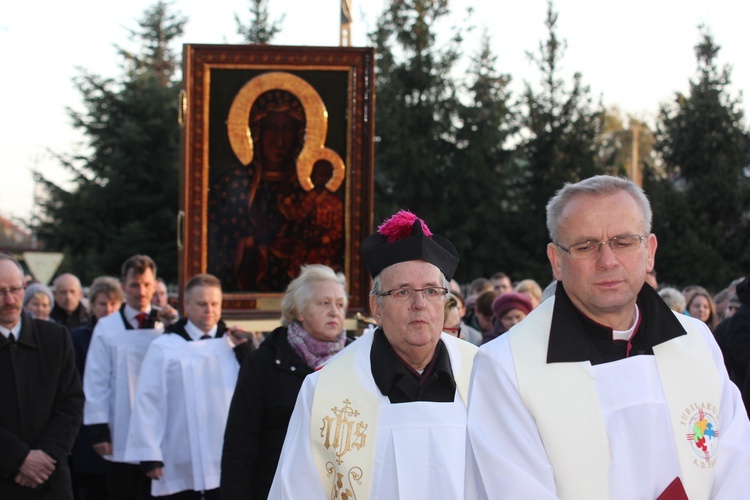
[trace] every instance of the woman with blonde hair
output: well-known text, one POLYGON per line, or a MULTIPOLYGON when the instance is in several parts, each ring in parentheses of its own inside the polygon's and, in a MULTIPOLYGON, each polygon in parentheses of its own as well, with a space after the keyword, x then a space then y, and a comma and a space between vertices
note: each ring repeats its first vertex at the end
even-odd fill
POLYGON ((344 279, 328 266, 317 264, 302 266, 300 275, 288 285, 281 306, 281 326, 270 333, 259 347, 246 358, 242 365, 227 421, 222 459, 221 488, 221 499, 264 499, 268 496, 294 406, 303 381, 307 375, 320 368, 352 341, 346 334, 344 323, 348 302, 344 279))

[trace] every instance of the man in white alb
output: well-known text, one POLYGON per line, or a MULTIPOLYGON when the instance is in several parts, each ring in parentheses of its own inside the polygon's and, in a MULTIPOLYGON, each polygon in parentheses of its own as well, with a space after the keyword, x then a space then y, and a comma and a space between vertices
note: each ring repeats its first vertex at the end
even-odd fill
POLYGON ((184 500, 219 500, 220 468, 223 439, 229 407, 236 383, 241 361, 253 347, 248 334, 235 327, 228 328, 221 319, 222 292, 220 281, 212 275, 200 274, 189 279, 184 290, 184 310, 186 317, 165 329, 165 333, 150 344, 143 362, 131 420, 125 457, 129 461, 140 462, 142 468, 152 480, 152 496, 184 500))
POLYGON ((141 364, 149 343, 163 332, 163 324, 151 304, 156 276, 156 263, 147 255, 134 255, 125 261, 122 267, 122 285, 126 301, 118 312, 99 319, 94 329, 88 352, 83 382, 86 399, 84 410, 84 424, 90 426, 94 450, 108 460, 107 485, 110 499, 132 500, 150 497, 150 480, 136 465, 125 461, 125 448, 131 412, 141 364))
POLYGON ((653 266, 658 241, 651 231, 652 211, 643 190, 631 181, 611 176, 597 176, 572 184, 566 184, 547 204, 547 223, 551 241, 546 250, 557 282, 556 292, 504 335, 482 347, 476 357, 468 408, 468 455, 465 498, 602 499, 750 498, 750 484, 746 478, 750 465, 750 426, 736 387, 729 381, 720 350, 704 323, 672 312, 644 279, 653 266))
POLYGON ((463 495, 467 385, 476 346, 442 332, 444 303, 449 281, 459 261, 456 249, 447 239, 432 234, 422 220, 403 210, 391 218, 363 242, 361 251, 366 267, 374 279, 370 297, 370 308, 379 328, 364 334, 319 371, 307 376, 303 384, 289 426, 269 498, 298 499, 352 498, 363 499, 411 499, 459 498, 463 495))

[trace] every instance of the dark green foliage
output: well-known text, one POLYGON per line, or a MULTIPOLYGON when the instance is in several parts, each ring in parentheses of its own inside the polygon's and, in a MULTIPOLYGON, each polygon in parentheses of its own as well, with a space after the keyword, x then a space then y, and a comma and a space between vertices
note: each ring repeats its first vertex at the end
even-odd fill
POLYGON ((603 126, 603 112, 594 110, 588 87, 582 85, 582 76, 576 72, 569 90, 560 75, 560 67, 565 45, 556 35, 557 14, 549 2, 546 22, 549 38, 540 44, 538 54, 528 54, 540 71, 539 91, 527 82, 521 101, 523 110, 522 125, 526 140, 521 143, 519 154, 524 166, 519 182, 518 203, 513 207, 516 224, 509 235, 514 245, 523 251, 522 259, 514 262, 512 268, 504 269, 512 278, 531 277, 543 285, 552 279, 546 255, 546 244, 549 240, 545 219, 546 202, 566 182, 574 182, 603 172, 597 162, 598 140, 603 126))
POLYGON ((267 44, 271 42, 273 38, 281 29, 280 25, 285 16, 281 16, 278 20, 271 22, 269 18, 268 9, 269 0, 250 0, 250 21, 246 26, 237 14, 234 16, 238 34, 242 36, 244 41, 251 44, 267 44))
POLYGON ((72 188, 67 190, 46 180, 39 172, 36 177, 47 189, 49 197, 42 205, 43 216, 35 222, 37 235, 46 248, 63 250, 66 256, 63 268, 80 276, 84 283, 101 274, 119 275, 121 263, 132 254, 144 253, 153 257, 159 267, 159 274, 167 280, 175 281, 177 276, 176 221, 178 206, 179 129, 177 123, 177 99, 179 88, 173 79, 177 66, 176 57, 169 44, 182 34, 185 19, 169 14, 165 3, 158 2, 146 11, 137 31, 131 32, 132 38, 141 43, 141 54, 134 54, 118 49, 124 60, 125 75, 118 81, 83 72, 74 82, 82 95, 85 112, 69 110, 73 125, 85 134, 89 148, 85 153, 73 156, 57 155, 61 162, 74 175, 72 188))
POLYGON ((596 161, 603 113, 593 110, 588 89, 582 85, 580 75, 576 75, 568 91, 558 72, 563 49, 555 33, 556 16, 550 3, 547 21, 549 36, 534 59, 541 71, 541 88, 538 92, 528 85, 519 105, 514 105, 508 90, 509 76, 497 73, 498 59, 490 50, 487 35, 464 77, 452 77, 459 59, 461 38, 456 33, 443 48, 436 47, 434 27, 448 13, 447 1, 403 0, 390 3, 372 37, 377 49, 377 84, 376 223, 400 208, 411 209, 456 244, 462 259, 456 278, 464 282, 502 270, 517 279, 531 277, 544 284, 551 278, 545 250, 548 239, 545 223, 546 200, 566 181, 576 180, 601 172, 596 161))
POLYGON ((485 273, 505 258, 503 246, 507 239, 498 229, 505 199, 505 180, 510 156, 504 147, 507 139, 514 131, 514 117, 509 107, 506 87, 510 78, 495 71, 496 58, 489 49, 489 40, 485 37, 480 53, 474 58, 464 81, 457 81, 453 75, 460 56, 461 37, 456 29, 444 46, 437 47, 435 28, 448 14, 447 1, 393 1, 384 13, 372 38, 377 50, 377 128, 375 193, 376 205, 375 224, 399 209, 408 209, 427 220, 435 231, 448 237, 456 246, 463 259, 456 278, 465 282, 485 273))
MULTIPOLYGON (((449 75, 459 55, 457 36, 452 39, 446 48, 439 50, 435 47, 434 24, 447 14, 447 1, 399 0, 391 3, 380 19, 372 40, 376 46, 377 69, 376 132, 380 140, 376 145, 376 164, 375 195, 377 202, 375 219, 377 223, 400 208, 409 209, 429 220, 448 208, 440 206, 443 200, 441 196, 436 197, 450 177, 455 150, 454 123, 458 103, 455 86, 449 75), (394 55, 395 50, 403 54, 398 61, 394 55)), ((436 220, 432 225, 443 226, 436 220)))
POLYGON ((443 188, 450 202, 445 233, 457 247, 463 258, 459 275, 462 280, 468 282, 476 277, 488 275, 498 269, 506 269, 519 259, 518 248, 512 244, 509 235, 515 219, 513 214, 516 210, 516 188, 520 172, 513 162, 513 152, 508 146, 509 139, 517 132, 516 110, 511 107, 508 89, 510 76, 497 73, 497 57, 490 51, 490 38, 485 34, 478 54, 473 58, 467 74, 468 103, 458 106, 457 147, 454 172, 443 188))
POLYGON ((702 29, 700 43, 696 46, 697 72, 695 80, 690 82, 689 95, 677 94, 673 102, 661 108, 657 130, 657 149, 664 159, 665 177, 650 175, 647 181, 655 212, 655 232, 659 240, 657 267, 662 280, 682 284, 700 284, 716 292, 728 285, 731 280, 750 270, 750 253, 747 249, 750 242, 750 180, 742 168, 750 164, 747 133, 744 128, 740 100, 729 96, 730 70, 717 67, 718 47, 706 30, 702 29))
MULTIPOLYGON (((401 208, 413 211, 456 245, 462 258, 455 278, 464 283, 500 270, 515 279, 534 278, 543 286, 552 278, 545 250, 548 238, 545 222, 545 204, 560 186, 600 173, 625 174, 633 138, 616 115, 607 115, 593 101, 580 73, 566 83, 560 72, 565 43, 556 34, 557 14, 549 2, 546 21, 548 36, 531 57, 539 69, 539 83, 528 83, 516 99, 508 92, 510 77, 498 70, 503 64, 490 50, 488 35, 464 72, 461 68, 463 35, 472 27, 466 19, 443 42, 436 35, 449 18, 448 0, 391 0, 370 37, 376 48, 376 108, 375 225, 401 208)), ((39 238, 48 248, 67 253, 62 270, 74 272, 87 281, 100 274, 117 274, 122 260, 136 252, 152 254, 166 279, 176 278, 175 218, 178 200, 178 149, 176 60, 171 44, 181 35, 185 19, 167 13, 162 1, 146 12, 133 36, 141 44, 140 56, 119 49, 125 74, 115 80, 83 72, 75 81, 83 97, 84 112, 70 111, 74 126, 85 133, 88 149, 78 156, 59 155, 60 162, 75 176, 70 190, 38 178, 49 191, 41 219, 34 222, 39 238)), ((661 156, 652 155, 653 137, 645 124, 629 119, 641 129, 639 158, 644 167, 644 187, 654 207, 654 230, 659 240, 656 265, 661 282, 680 286, 697 283, 716 291, 740 274, 750 274, 750 139, 744 126, 740 100, 728 95, 729 69, 717 67, 718 48, 705 30, 696 51, 699 69, 687 95, 677 94, 673 102, 661 108, 654 150, 661 156)), ((245 27, 235 15, 238 32, 250 43, 267 43, 279 30, 279 22, 268 21, 267 0, 251 0, 251 23, 245 27)))

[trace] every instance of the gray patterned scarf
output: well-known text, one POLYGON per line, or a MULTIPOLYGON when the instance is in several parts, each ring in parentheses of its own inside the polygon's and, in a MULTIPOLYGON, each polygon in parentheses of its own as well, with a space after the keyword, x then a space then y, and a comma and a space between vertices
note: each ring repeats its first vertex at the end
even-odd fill
POLYGON ((287 336, 288 341, 295 353, 301 357, 308 366, 316 370, 326 364, 329 359, 343 349, 346 344, 346 330, 343 330, 336 338, 331 341, 321 341, 314 338, 306 332, 300 323, 296 320, 289 324, 287 336))

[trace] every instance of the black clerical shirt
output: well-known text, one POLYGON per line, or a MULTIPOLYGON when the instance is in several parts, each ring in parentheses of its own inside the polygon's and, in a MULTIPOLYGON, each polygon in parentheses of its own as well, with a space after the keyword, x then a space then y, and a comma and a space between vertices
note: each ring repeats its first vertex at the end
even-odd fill
POLYGON ((640 313, 640 320, 630 341, 613 340, 611 328, 595 322, 582 313, 574 306, 566 292, 563 283, 558 282, 549 338, 547 363, 589 361, 594 365, 615 361, 634 355, 653 355, 653 347, 687 333, 679 321, 660 296, 648 285, 644 285, 637 297, 637 303, 640 313))
POLYGON ((453 402, 456 394, 456 386, 452 371, 449 354, 441 339, 438 343, 433 357, 421 375, 400 358, 388 341, 382 329, 378 328, 374 334, 370 357, 372 375, 381 393, 388 397, 392 404, 420 401, 443 402, 453 402))

